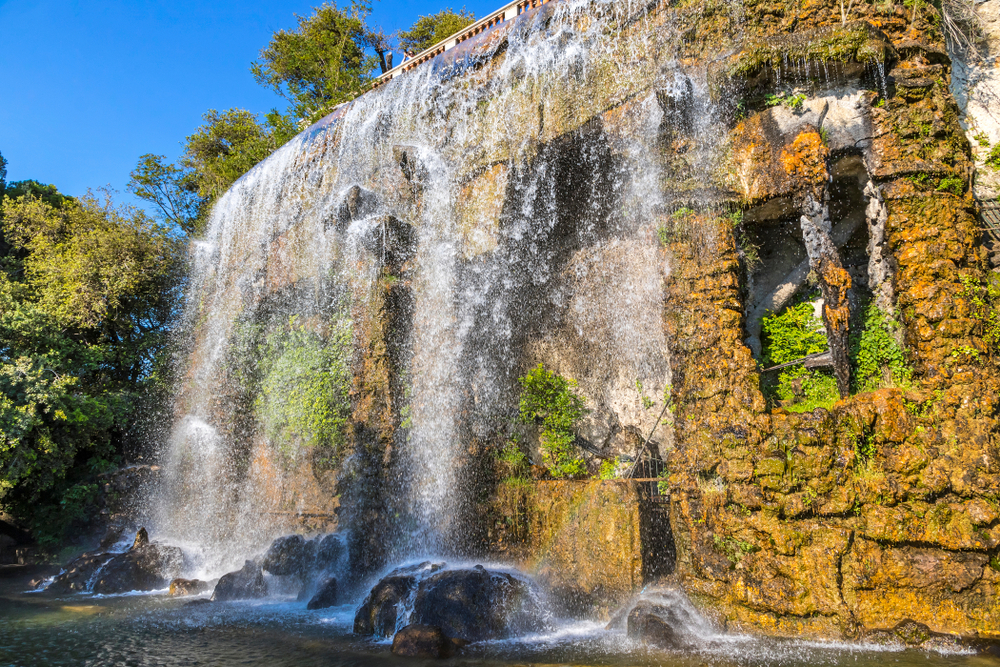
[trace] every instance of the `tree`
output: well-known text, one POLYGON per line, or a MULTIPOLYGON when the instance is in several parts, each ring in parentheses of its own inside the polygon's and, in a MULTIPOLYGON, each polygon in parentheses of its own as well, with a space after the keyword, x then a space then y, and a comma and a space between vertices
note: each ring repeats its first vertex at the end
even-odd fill
POLYGON ((290 104, 289 111, 294 118, 314 121, 339 103, 351 100, 369 87, 377 59, 365 53, 365 46, 371 46, 365 20, 370 8, 367 4, 354 3, 347 11, 329 3, 319 7, 311 17, 296 16, 299 25, 292 31, 282 30, 274 34, 268 46, 260 52, 260 58, 252 64, 251 70, 256 81, 287 99, 290 104))
POLYGON ((175 314, 182 281, 184 240, 172 230, 131 207, 116 206, 107 195, 102 199, 89 194, 78 199, 61 196, 54 187, 44 186, 49 201, 31 192, 4 199, 0 227, 6 240, 0 273, 0 506, 24 520, 46 546, 55 545, 73 520, 84 517, 97 492, 95 474, 111 468, 122 452, 130 430, 146 408, 149 392, 165 394, 165 387, 157 383, 156 371, 165 357, 169 323, 175 314))
POLYGON ((127 189, 136 196, 156 206, 163 221, 178 228, 189 235, 195 232, 201 212, 206 200, 199 194, 197 178, 194 172, 166 162, 165 156, 146 154, 140 157, 138 165, 131 173, 127 189))
POLYGON ((449 37, 476 21, 474 14, 463 9, 457 13, 447 7, 436 14, 420 17, 408 31, 399 32, 399 40, 400 48, 410 51, 414 55, 449 37))
MULTIPOLYGON (((191 171, 191 181, 199 196, 213 201, 223 194, 235 181, 279 147, 286 139, 284 126, 276 129, 273 125, 260 123, 256 115, 248 111, 234 108, 221 113, 210 109, 203 117, 205 124, 198 128, 195 133, 187 137, 185 153, 182 158, 182 165, 191 171)), ((280 114, 275 114, 276 119, 281 119, 280 114)))

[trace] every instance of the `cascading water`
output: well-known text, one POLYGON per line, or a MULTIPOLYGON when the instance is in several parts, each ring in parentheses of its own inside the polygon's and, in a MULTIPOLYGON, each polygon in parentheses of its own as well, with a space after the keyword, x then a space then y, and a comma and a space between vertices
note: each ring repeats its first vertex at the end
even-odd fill
MULTIPOLYGON (((164 456, 167 477, 158 497, 157 531, 163 538, 204 549, 206 573, 233 568, 306 515, 333 514, 340 493, 340 515, 364 523, 364 533, 375 534, 386 516, 396 516, 402 538, 396 556, 446 552, 460 541, 454 528, 463 508, 460 476, 469 442, 488 440, 508 426, 517 409, 517 377, 540 362, 578 380, 592 410, 584 429, 593 442, 606 444, 624 429, 645 435, 655 426, 671 378, 659 287, 670 268, 657 249, 658 227, 670 211, 704 196, 720 133, 702 80, 692 80, 669 55, 669 28, 624 41, 607 37, 648 18, 640 2, 565 0, 503 23, 471 46, 450 51, 451 61, 419 67, 362 97, 306 131, 241 179, 216 205, 205 238, 195 246, 187 322, 191 345, 173 433, 164 456), (683 165, 662 166, 663 137, 681 133, 689 138, 683 165), (374 510, 344 507, 375 491, 371 466, 389 470, 374 510), (377 413, 383 423, 398 421, 398 435, 385 435, 363 420, 377 413), (386 378, 385 409, 369 400, 375 377, 386 378), (576 98, 574 89, 604 86, 605 101, 576 98), (392 239, 411 231, 413 251, 401 252, 392 239), (607 117, 608 99, 625 109, 607 117), (391 320, 393 309, 412 313, 391 320)), ((669 444, 670 434, 658 426, 657 441, 669 444)))

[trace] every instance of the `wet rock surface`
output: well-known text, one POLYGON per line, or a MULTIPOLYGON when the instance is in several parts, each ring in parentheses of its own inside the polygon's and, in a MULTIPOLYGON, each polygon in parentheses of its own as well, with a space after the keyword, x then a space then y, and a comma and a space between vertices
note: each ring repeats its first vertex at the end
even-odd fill
POLYGON ((270 574, 281 576, 295 576, 306 581, 317 575, 329 572, 341 564, 347 552, 341 536, 334 533, 306 540, 302 535, 292 535, 280 537, 274 540, 261 560, 261 568, 270 574))
POLYGON ((392 653, 399 656, 429 658, 447 658, 455 654, 456 644, 449 638, 445 634, 441 628, 422 624, 410 624, 401 629, 393 638, 392 647, 392 653))
POLYGON ((217 583, 212 596, 212 601, 224 601, 259 598, 265 597, 268 592, 267 586, 260 564, 247 560, 241 570, 223 575, 217 583))
POLYGON ((354 624, 354 633, 362 635, 372 635, 378 637, 388 637, 394 635, 400 615, 404 612, 401 605, 417 588, 420 576, 440 570, 443 565, 426 562, 418 565, 395 569, 377 583, 372 589, 356 613, 354 624))
POLYGON ((540 630, 545 627, 545 614, 530 583, 505 572, 490 571, 480 566, 470 569, 442 571, 422 581, 418 588, 411 617, 412 622, 439 627, 449 636, 471 642, 493 639, 501 639, 540 630))
POLYGON ((397 626, 408 612, 407 622, 440 628, 448 637, 468 642, 506 638, 546 628, 546 614, 531 583, 505 572, 491 571, 479 566, 469 569, 446 570, 426 563, 418 567, 392 573, 377 583, 356 614, 355 633, 385 637, 393 635, 397 626), (407 609, 411 599, 413 609, 407 609))
POLYGON ((132 591, 147 591, 165 588, 170 580, 176 577, 182 569, 184 560, 182 551, 176 547, 147 542, 149 537, 144 535, 145 541, 137 539, 134 547, 125 553, 112 556, 98 572, 93 585, 93 593, 110 594, 132 591))
POLYGON ((631 610, 627 617, 627 635, 631 638, 639 639, 645 643, 662 648, 674 650, 687 650, 699 645, 691 631, 692 619, 689 610, 681 607, 642 601, 631 610))
POLYGON ((60 574, 56 576, 46 590, 57 593, 81 592, 89 590, 92 579, 97 570, 116 554, 110 553, 85 553, 70 562, 60 574))

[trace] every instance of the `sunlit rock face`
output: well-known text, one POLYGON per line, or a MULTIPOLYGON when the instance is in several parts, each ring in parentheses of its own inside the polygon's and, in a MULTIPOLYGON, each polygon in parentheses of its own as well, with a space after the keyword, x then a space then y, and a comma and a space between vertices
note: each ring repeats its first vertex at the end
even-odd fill
POLYGON ((840 3, 780 6, 752 1, 716 4, 561 0, 529 11, 344 105, 257 166, 218 201, 206 237, 194 245, 184 369, 172 439, 164 447, 157 533, 200 552, 208 576, 234 570, 282 534, 340 529, 348 534, 351 577, 360 578, 421 555, 510 557, 593 607, 604 607, 670 570, 697 606, 736 626, 786 635, 853 636, 911 619, 937 632, 986 635, 998 626, 998 475, 994 437, 1000 385, 967 290, 985 274, 968 187, 972 159, 948 85, 950 64, 932 6, 863 5, 842 16, 840 3), (576 381, 589 411, 574 430, 591 476, 602 460, 648 453, 667 462, 670 520, 650 512, 633 487, 557 492, 553 481, 531 480, 554 499, 526 535, 494 530, 504 510, 496 455, 512 438, 539 464, 537 429, 517 424, 520 377, 539 364, 576 381), (815 288, 819 325, 826 334, 839 400, 809 412, 789 412, 762 390, 762 320, 815 288), (914 373, 906 387, 860 388, 851 340, 864 328, 863 305, 872 299, 901 323, 895 335, 914 373), (612 578, 578 555, 589 550, 631 562, 612 578), (545 557, 531 551, 547 537, 529 532, 541 526, 568 526, 545 557), (556 509, 584 495, 592 510, 565 522, 556 509), (599 525, 601 498, 612 498, 617 533, 599 525), (602 551, 587 543, 609 533, 617 544, 602 551), (955 576, 930 576, 928 562, 955 576))

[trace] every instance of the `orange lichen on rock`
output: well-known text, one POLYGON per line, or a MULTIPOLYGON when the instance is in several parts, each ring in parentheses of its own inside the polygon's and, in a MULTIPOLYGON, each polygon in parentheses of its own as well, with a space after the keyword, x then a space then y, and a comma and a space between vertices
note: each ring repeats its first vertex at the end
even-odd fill
POLYGON ((813 128, 808 128, 798 134, 791 144, 784 147, 781 152, 781 162, 786 174, 794 180, 798 187, 820 187, 825 186, 829 179, 829 175, 826 162, 829 156, 829 151, 825 145, 819 132, 813 128))

